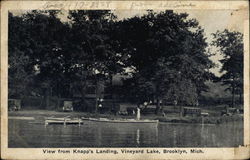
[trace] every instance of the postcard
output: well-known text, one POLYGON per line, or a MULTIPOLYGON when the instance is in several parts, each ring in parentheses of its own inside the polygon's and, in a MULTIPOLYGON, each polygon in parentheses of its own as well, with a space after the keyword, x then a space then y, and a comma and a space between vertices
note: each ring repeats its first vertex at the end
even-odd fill
POLYGON ((250 158, 249 136, 249 2, 244 0, 204 1, 90 1, 1 1, 1 159, 9 159, 117 159, 155 160, 176 159, 246 159, 250 158))

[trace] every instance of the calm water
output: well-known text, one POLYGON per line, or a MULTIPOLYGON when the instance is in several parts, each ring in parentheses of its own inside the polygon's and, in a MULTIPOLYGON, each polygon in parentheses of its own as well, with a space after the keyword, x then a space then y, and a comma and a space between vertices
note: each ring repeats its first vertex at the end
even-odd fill
POLYGON ((42 147, 235 147, 243 144, 243 126, 242 122, 233 122, 225 124, 215 125, 182 124, 175 124, 161 123, 157 126, 148 124, 133 125, 125 124, 106 124, 86 121, 85 124, 80 126, 76 125, 69 125, 65 126, 61 125, 53 125, 45 126, 41 124, 33 124, 28 120, 11 120, 9 122, 9 147, 31 147, 29 148, 42 147))

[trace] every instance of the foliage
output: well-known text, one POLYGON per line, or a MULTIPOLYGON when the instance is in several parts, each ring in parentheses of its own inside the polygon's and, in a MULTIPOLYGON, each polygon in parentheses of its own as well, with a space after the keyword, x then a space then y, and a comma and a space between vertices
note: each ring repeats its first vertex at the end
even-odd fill
POLYGON ((243 97, 241 97, 243 90, 243 37, 242 33, 237 32, 233 32, 226 29, 227 30, 225 30, 221 32, 217 31, 213 36, 214 36, 214 40, 211 44, 217 47, 218 47, 219 52, 223 55, 223 59, 219 61, 223 64, 222 65, 221 72, 223 73, 220 79, 223 83, 224 84, 229 86, 227 89, 231 91, 233 95, 232 100, 232 104, 234 107, 235 99, 235 94, 239 94, 241 99, 243 97))
POLYGON ((26 31, 27 26, 23 21, 22 17, 17 17, 13 16, 10 12, 9 17, 9 37, 8 41, 9 47, 8 46, 9 51, 8 68, 8 78, 9 88, 10 88, 8 93, 10 97, 19 98, 24 94, 27 94, 27 89, 33 78, 34 73, 32 68, 29 64, 33 63, 32 62, 30 58, 26 53, 31 52, 33 51, 29 48, 30 44, 30 43, 28 39, 28 35, 26 31))
POLYGON ((159 102, 164 99, 170 101, 176 100, 180 103, 190 105, 195 104, 201 92, 206 90, 207 88, 204 82, 211 78, 212 74, 208 70, 214 66, 209 59, 210 54, 206 50, 207 45, 203 30, 195 19, 189 19, 186 13, 177 14, 172 11, 166 11, 157 13, 149 10, 145 15, 122 20, 117 20, 116 16, 109 10, 100 10, 96 11, 88 10, 77 10, 68 12, 68 22, 62 22, 58 16, 59 11, 34 11, 28 12, 19 17, 10 15, 10 36, 9 45, 10 61, 9 76, 11 84, 20 79, 23 85, 25 81, 24 89, 27 85, 25 78, 32 77, 31 83, 41 84, 41 87, 48 88, 52 87, 57 96, 61 96, 65 91, 67 85, 71 86, 71 90, 77 90, 82 94, 83 101, 86 93, 86 87, 90 85, 97 85, 100 80, 112 80, 112 76, 118 74, 129 74, 132 78, 125 80, 122 92, 127 99, 141 103, 146 100, 157 99, 157 111, 159 108, 159 102), (18 62, 19 58, 23 62, 18 62))
POLYGON ((189 104, 194 104, 200 92, 206 90, 206 85, 203 83, 210 78, 212 74, 208 71, 214 64, 208 59, 209 55, 206 51, 207 43, 205 42, 204 31, 198 26, 198 22, 193 19, 188 19, 188 15, 184 13, 180 14, 175 13, 172 11, 168 11, 157 13, 149 10, 148 13, 141 17, 135 17, 121 21, 121 42, 123 47, 123 51, 130 57, 127 61, 127 65, 134 69, 134 77, 138 77, 139 82, 143 77, 147 83, 139 84, 133 89, 138 90, 145 88, 145 84, 153 84, 154 88, 154 95, 158 100, 161 99, 176 100, 182 103, 189 104))
POLYGON ((122 72, 123 68, 119 62, 120 56, 116 50, 118 44, 117 39, 115 39, 116 26, 115 22, 116 18, 111 11, 106 10, 92 11, 79 10, 77 11, 70 11, 68 17, 70 20, 71 30, 69 39, 70 43, 68 46, 68 50, 71 51, 71 57, 73 63, 71 69, 74 80, 73 86, 79 90, 83 98, 85 97, 86 89, 90 80, 95 86, 101 80, 111 79, 112 75, 118 73, 122 72))

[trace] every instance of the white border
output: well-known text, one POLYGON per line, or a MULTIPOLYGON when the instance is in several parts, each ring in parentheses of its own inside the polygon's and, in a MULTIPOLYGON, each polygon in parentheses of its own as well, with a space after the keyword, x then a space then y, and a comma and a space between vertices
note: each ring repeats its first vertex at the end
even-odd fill
MULTIPOLYGON (((7 93, 8 89, 7 82, 7 69, 8 63, 7 58, 8 34, 8 10, 12 10, 16 9, 20 10, 35 9, 95 9, 145 9, 215 9, 248 9, 249 5, 248 1, 169 1, 83 1, 85 2, 79 1, 3 1, 1 4, 1 155, 3 159, 159 159, 210 159, 246 159, 250 157, 249 141, 249 66, 249 21, 246 21, 244 25, 244 75, 244 129, 244 146, 236 148, 200 148, 205 152, 202 154, 147 154, 142 155, 122 154, 115 155, 109 154, 95 154, 91 155, 75 154, 43 154, 42 148, 17 148, 7 148, 8 138, 8 131, 7 100, 7 93)), ((180 149, 190 150, 190 148, 177 148, 180 149)), ((156 148, 161 151, 166 148, 156 148)), ((63 148, 66 149, 73 150, 73 148, 63 148)), ((175 148, 167 148, 171 150, 175 148)), ((119 150, 121 149, 117 148, 115 149, 119 150)))

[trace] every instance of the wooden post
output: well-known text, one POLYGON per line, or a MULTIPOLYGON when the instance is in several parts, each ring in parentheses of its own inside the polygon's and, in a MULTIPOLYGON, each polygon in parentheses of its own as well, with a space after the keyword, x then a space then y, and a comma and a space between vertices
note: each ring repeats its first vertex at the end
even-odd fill
POLYGON ((45 118, 45 129, 48 124, 47 119, 47 118, 45 118))
POLYGON ((180 113, 179 115, 182 119, 183 115, 183 109, 181 105, 179 105, 179 111, 180 113))

